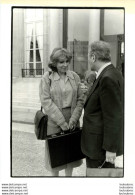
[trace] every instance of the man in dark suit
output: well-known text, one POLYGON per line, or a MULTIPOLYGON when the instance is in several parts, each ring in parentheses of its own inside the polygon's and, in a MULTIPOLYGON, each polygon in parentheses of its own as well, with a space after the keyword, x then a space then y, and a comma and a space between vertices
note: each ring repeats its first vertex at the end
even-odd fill
POLYGON ((111 60, 110 49, 108 43, 102 41, 98 41, 91 44, 90 59, 91 70, 97 72, 96 79, 88 95, 84 108, 84 113, 82 134, 81 143, 82 152, 86 155, 86 163, 87 167, 92 168, 96 168, 100 167, 104 164, 104 168, 113 168, 116 157, 123 154, 123 78, 121 73, 117 71, 115 67, 111 64, 111 60))

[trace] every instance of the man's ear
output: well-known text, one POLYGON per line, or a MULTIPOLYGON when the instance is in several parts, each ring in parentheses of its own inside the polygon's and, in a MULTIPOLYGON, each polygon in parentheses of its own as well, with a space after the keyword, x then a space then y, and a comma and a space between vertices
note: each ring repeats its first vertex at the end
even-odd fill
POLYGON ((92 57, 92 61, 95 62, 96 61, 96 57, 93 53, 92 57))

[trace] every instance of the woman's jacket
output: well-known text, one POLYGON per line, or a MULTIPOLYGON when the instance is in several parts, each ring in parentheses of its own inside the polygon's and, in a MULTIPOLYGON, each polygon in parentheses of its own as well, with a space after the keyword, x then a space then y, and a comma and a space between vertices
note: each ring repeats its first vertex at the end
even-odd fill
MULTIPOLYGON (((65 124, 65 119, 62 113, 62 98, 61 91, 59 83, 59 80, 60 78, 57 72, 52 72, 49 76, 49 72, 45 72, 45 73, 41 80, 39 88, 39 93, 42 107, 44 108, 45 112, 51 120, 53 120, 58 126, 63 127, 61 126, 65 124)), ((81 115, 84 103, 84 96, 79 86, 80 80, 79 76, 74 72, 68 70, 67 72, 67 76, 73 89, 73 96, 71 108, 71 116, 70 121, 76 124, 79 119, 81 115)))

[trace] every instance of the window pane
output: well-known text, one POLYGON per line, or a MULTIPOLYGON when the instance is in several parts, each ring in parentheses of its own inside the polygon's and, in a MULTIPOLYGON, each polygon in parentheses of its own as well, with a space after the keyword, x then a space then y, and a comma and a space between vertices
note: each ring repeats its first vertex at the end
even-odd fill
POLYGON ((26 9, 25 12, 26 10, 25 14, 26 12, 25 16, 27 20, 32 21, 35 17, 35 9, 26 9))
POLYGON ((33 50, 28 50, 30 51, 26 51, 26 62, 33 62, 34 61, 33 50))
POLYGON ((43 20, 43 9, 36 9, 36 20, 43 20))
POLYGON ((33 63, 29 63, 29 69, 34 69, 34 64, 33 63))
POLYGON ((43 9, 26 9, 25 12, 25 21, 28 21, 26 22, 31 21, 36 21, 43 20, 43 9))
POLYGON ((36 75, 42 75, 42 70, 43 72, 42 67, 42 63, 36 63, 36 75))
POLYGON ((32 63, 26 63, 26 67, 23 72, 23 77, 35 76, 34 75, 34 68, 33 70, 34 64, 32 63))
POLYGON ((26 36, 32 36, 33 34, 33 24, 31 23, 27 23, 26 26, 26 36))
POLYGON ((33 37, 27 37, 26 40, 26 50, 33 49, 33 37))
POLYGON ((43 60, 43 50, 41 50, 37 49, 36 52, 36 62, 42 62, 43 60))
POLYGON ((42 69, 42 63, 36 63, 36 69, 42 69))
POLYGON ((37 36, 36 39, 36 48, 42 49, 43 47, 43 36, 37 36))
POLYGON ((26 63, 26 69, 33 69, 34 67, 34 63, 26 63))
POLYGON ((35 31, 36 35, 43 35, 43 22, 37 22, 36 25, 36 30, 35 28, 36 32, 35 31))

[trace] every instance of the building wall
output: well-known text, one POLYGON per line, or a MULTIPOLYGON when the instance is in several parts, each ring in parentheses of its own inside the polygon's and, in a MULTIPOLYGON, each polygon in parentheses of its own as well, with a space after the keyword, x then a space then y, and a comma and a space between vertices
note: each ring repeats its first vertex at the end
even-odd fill
POLYGON ((43 21, 44 29, 44 58, 43 67, 45 71, 48 70, 48 66, 49 58, 54 48, 58 47, 62 47, 62 38, 63 30, 62 28, 63 24, 62 15, 63 17, 62 11, 64 10, 60 9, 45 9, 44 12, 44 23, 43 21))
MULTIPOLYGON (((99 36, 103 32, 96 28, 103 25, 104 33, 103 31, 104 40, 110 42, 111 46, 112 60, 113 63, 116 67, 117 61, 117 42, 116 35, 119 34, 124 33, 124 12, 119 12, 112 10, 104 10, 103 21, 102 19, 100 23, 100 14, 95 12, 101 11, 96 9, 94 13, 90 10, 87 10, 85 15, 83 19, 88 19, 85 21, 89 21, 89 29, 87 26, 87 32, 84 33, 85 39, 83 40, 80 40, 83 35, 83 31, 77 30, 77 26, 75 33, 72 26, 73 22, 76 18, 72 21, 72 16, 69 21, 70 29, 68 36, 68 41, 69 43, 72 34, 77 34, 71 41, 75 40, 75 38, 79 39, 79 45, 80 41, 85 42, 87 36, 87 42, 90 43, 95 40, 99 40, 99 36), (97 33, 96 37, 93 38, 93 32, 97 33), (93 22, 92 13, 94 18, 94 22, 93 22), (97 18, 97 23, 96 21, 97 18)), ((43 26, 43 67, 45 71, 48 70, 48 64, 50 55, 52 51, 55 47, 62 47, 63 43, 63 9, 44 9, 43 26)), ((20 9, 14 8, 13 13, 12 44, 12 69, 13 77, 22 77, 21 69, 26 67, 25 66, 24 40, 25 31, 24 26, 24 9, 20 9)), ((78 59, 81 64, 82 65, 78 67, 86 68, 84 70, 77 69, 76 71, 83 72, 89 67, 88 59, 86 55, 84 55, 85 58, 86 59, 74 58, 74 62, 78 63, 78 59)), ((80 29, 81 24, 75 23, 76 25, 78 24, 80 29)), ((77 13, 75 11, 75 16, 78 17, 77 13)), ((81 10, 82 13, 86 10, 81 10)), ((71 63, 71 70, 73 65, 71 63)), ((83 53, 84 54, 84 50, 83 53)))
POLYGON ((117 42, 109 42, 111 46, 111 59, 112 63, 116 68, 117 60, 117 49, 118 51, 117 46, 117 42))
POLYGON ((104 15, 104 35, 112 35, 123 34, 124 32, 124 10, 120 9, 121 10, 116 10, 116 9, 114 10, 105 10, 104 15))
MULTIPOLYGON (((43 24, 43 67, 45 71, 48 70, 48 64, 50 55, 52 51, 55 47, 62 47, 62 33, 63 35, 62 28, 63 24, 62 17, 62 9, 44 9, 43 24)), ((25 45, 24 41, 25 36, 24 17, 24 9, 13 8, 13 18, 12 37, 12 71, 13 77, 22 77, 22 68, 25 68, 25 53, 24 49, 25 45)))
MULTIPOLYGON (((111 54, 112 62, 115 67, 118 67, 120 62, 119 63, 118 56, 119 51, 120 53, 118 46, 119 43, 118 36, 122 35, 124 35, 124 10, 122 9, 108 9, 110 10, 104 9, 106 10, 101 10, 101 39, 110 43, 111 49, 111 54)), ((123 37, 125 36, 121 36, 123 37)), ((122 41, 124 41, 123 39, 122 41)))
POLYGON ((18 9, 14 8, 13 11, 13 20, 12 37, 12 71, 13 77, 21 77, 22 73, 21 74, 21 70, 24 64, 24 16, 23 9, 18 9))

